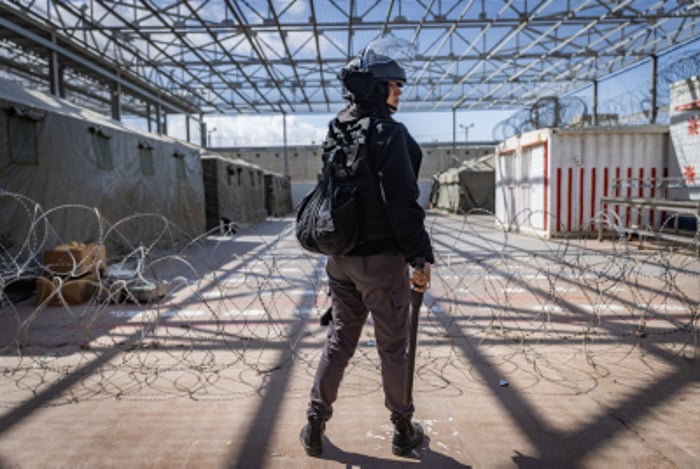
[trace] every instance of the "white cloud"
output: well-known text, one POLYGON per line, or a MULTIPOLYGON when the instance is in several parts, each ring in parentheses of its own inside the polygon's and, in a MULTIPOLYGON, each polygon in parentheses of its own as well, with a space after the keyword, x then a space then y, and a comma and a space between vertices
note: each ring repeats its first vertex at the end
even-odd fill
MULTIPOLYGON (((247 146, 282 145, 284 141, 284 117, 279 115, 271 116, 215 116, 205 118, 208 130, 217 129, 211 133, 212 146, 247 146)), ((287 130, 287 144, 292 145, 307 145, 312 143, 319 144, 325 136, 326 128, 302 120, 295 116, 287 116, 286 122, 287 130)))

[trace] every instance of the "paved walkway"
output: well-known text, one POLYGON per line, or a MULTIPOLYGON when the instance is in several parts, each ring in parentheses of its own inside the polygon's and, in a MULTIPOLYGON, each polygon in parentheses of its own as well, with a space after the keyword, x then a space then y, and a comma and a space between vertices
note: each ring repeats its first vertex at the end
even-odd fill
POLYGON ((700 467, 700 373, 698 343, 698 305, 700 301, 700 263, 693 253, 646 245, 643 251, 619 241, 550 241, 498 231, 491 216, 465 217, 432 213, 428 221, 439 259, 421 317, 415 384, 416 416, 429 438, 410 458, 395 457, 390 452, 391 428, 384 405, 371 319, 344 379, 333 419, 328 423, 322 458, 307 458, 298 442, 308 394, 326 330, 317 321, 328 304, 322 258, 304 254, 293 239, 293 218, 273 219, 230 236, 214 236, 194 242, 173 256, 148 252, 148 275, 167 282, 170 294, 159 304, 141 305, 128 302, 37 308, 33 297, 16 304, 4 303, 0 320, 0 467, 270 467, 415 467, 700 467))

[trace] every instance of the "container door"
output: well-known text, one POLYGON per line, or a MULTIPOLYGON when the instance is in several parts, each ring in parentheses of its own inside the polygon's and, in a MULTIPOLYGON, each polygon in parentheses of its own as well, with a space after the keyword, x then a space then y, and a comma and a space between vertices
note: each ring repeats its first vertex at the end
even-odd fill
POLYGON ((528 182, 530 208, 532 212, 530 219, 530 223, 533 228, 540 230, 544 230, 545 210, 545 192, 544 185, 545 181, 544 152, 544 145, 538 145, 528 149, 528 157, 525 159, 525 150, 523 153, 523 164, 527 158, 528 168, 527 180, 528 182))
POLYGON ((517 226, 516 216, 518 208, 516 204, 516 197, 514 191, 514 182, 515 153, 502 154, 496 158, 497 164, 496 170, 497 174, 496 183, 496 215, 501 223, 508 227, 512 227, 517 226))

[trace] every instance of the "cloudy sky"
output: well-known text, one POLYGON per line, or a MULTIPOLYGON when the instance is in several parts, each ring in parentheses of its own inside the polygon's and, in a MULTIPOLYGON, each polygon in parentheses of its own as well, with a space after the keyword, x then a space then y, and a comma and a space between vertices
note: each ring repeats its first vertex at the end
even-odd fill
MULTIPOLYGON (((284 142, 284 117, 280 115, 241 115, 235 116, 213 115, 204 117, 208 131, 207 139, 212 147, 282 146, 284 142)), ((420 142, 451 142, 453 135, 453 117, 451 112, 429 112, 403 113, 399 112, 395 115, 395 119, 405 124, 413 136, 420 142)), ((497 123, 512 115, 515 110, 499 111, 457 112, 456 117, 456 141, 492 141, 492 130, 497 123)), ((307 114, 286 116, 287 140, 288 145, 299 145, 320 144, 326 133, 328 123, 334 116, 330 114, 315 115, 307 114)), ((185 140, 185 119, 181 116, 168 116, 168 134, 185 140)), ((199 143, 199 133, 194 122, 191 122, 191 141, 199 143)), ((128 124, 142 127, 143 123, 133 121, 128 124)))
MULTIPOLYGON (((280 115, 256 116, 218 116, 204 117, 210 137, 210 146, 214 147, 229 146, 253 146, 275 144, 282 144, 284 140, 284 117, 280 115)), ((321 117, 290 115, 286 117, 287 141, 290 145, 318 143, 323 140, 325 129, 321 122, 316 122, 321 117)))

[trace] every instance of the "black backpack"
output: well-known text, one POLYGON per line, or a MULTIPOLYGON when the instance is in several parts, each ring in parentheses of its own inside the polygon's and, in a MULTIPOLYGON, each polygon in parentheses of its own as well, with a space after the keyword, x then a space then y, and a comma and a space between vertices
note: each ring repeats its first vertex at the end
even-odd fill
MULTIPOLYGON (((359 222, 357 203, 357 172, 362 165, 370 165, 365 142, 370 124, 370 117, 365 117, 347 126, 339 126, 337 120, 333 120, 329 127, 329 132, 323 144, 323 161, 322 176, 315 188, 303 198, 297 212, 296 225, 296 236, 302 247, 311 252, 329 255, 339 255, 346 254, 354 248, 358 240, 359 222)), ((374 174, 371 165, 368 174, 374 174)))

